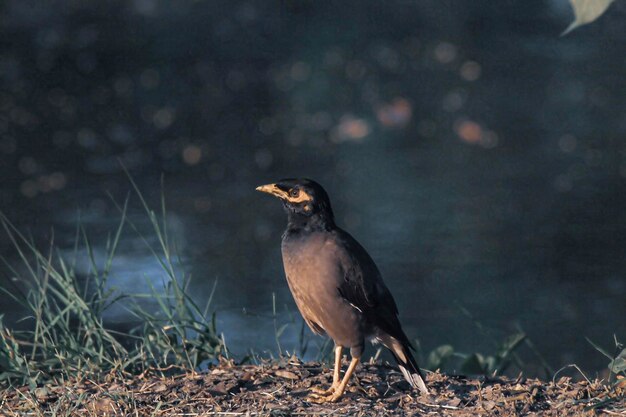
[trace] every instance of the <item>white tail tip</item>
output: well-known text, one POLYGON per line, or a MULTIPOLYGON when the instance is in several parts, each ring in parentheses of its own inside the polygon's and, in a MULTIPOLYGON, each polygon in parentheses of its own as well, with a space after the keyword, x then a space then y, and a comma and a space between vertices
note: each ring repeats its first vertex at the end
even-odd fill
POLYGON ((424 381, 421 376, 417 373, 410 373, 408 369, 400 365, 399 368, 403 374, 405 378, 413 388, 416 388, 424 394, 428 394, 429 392, 424 381))

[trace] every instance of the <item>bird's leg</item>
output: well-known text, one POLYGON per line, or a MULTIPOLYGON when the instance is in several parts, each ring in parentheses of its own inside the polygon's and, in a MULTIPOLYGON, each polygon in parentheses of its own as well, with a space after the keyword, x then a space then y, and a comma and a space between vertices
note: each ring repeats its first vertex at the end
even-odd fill
POLYGON ((331 402, 335 402, 342 396, 344 392, 348 382, 356 367, 360 359, 359 357, 352 357, 350 364, 343 378, 337 387, 332 394, 324 397, 313 398, 309 400, 312 402, 320 403, 331 402))
POLYGON ((315 387, 311 389, 313 396, 319 396, 317 395, 325 396, 330 394, 334 392, 339 384, 340 380, 340 374, 342 354, 342 346, 337 345, 335 348, 335 360, 334 365, 333 380, 332 384, 329 388, 325 390, 315 387))

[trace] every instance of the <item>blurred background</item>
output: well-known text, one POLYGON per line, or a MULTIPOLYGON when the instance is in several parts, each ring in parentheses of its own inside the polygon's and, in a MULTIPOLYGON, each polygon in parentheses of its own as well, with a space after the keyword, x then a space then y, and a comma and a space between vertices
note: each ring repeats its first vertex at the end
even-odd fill
MULTIPOLYGON (((77 222, 85 227, 97 261, 104 257, 106 242, 121 218, 117 207, 133 189, 121 166, 126 166, 150 205, 158 210, 162 190, 167 204, 167 223, 180 255, 180 268, 193 276, 192 290, 202 304, 217 281, 212 307, 229 348, 235 353, 276 351, 273 294, 279 325, 290 324, 281 338, 283 349, 296 350, 301 321, 283 277, 279 240, 287 219, 277 201, 254 191, 255 186, 286 177, 311 177, 327 187, 340 225, 352 233, 372 254, 397 301, 405 330, 426 352, 444 343, 466 352, 492 350, 491 342, 461 310, 465 309, 497 340, 522 328, 553 369, 573 362, 594 373, 608 363, 584 338, 613 347, 613 335, 626 339, 626 32, 626 3, 617 1, 598 21, 559 38, 574 16, 567 0, 499 1, 428 0, 416 1, 188 1, 142 0, 105 2, 6 0, 0 3, 0 210, 45 251, 52 239, 61 256, 73 256, 77 222)), ((110 284, 124 292, 137 292, 164 279, 160 266, 135 232, 125 230, 110 284)), ((129 216, 152 243, 157 241, 137 197, 132 195, 129 216)), ((7 296, 1 299, 0 312, 11 326, 23 315, 7 296)), ((10 265, 19 265, 19 253, 2 233, 0 253, 10 265)), ((130 321, 121 301, 107 313, 112 325, 130 321)), ((0 270, 0 286, 20 279, 5 265, 0 270)), ((76 259, 86 274, 88 253, 79 247, 76 259)))

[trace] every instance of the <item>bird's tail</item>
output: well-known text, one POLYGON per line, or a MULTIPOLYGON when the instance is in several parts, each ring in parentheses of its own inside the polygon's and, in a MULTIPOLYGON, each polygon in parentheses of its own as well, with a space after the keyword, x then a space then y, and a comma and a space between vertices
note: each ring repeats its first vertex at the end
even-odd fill
POLYGON ((384 345, 390 350, 397 362, 400 370, 409 384, 414 388, 419 389, 423 394, 428 394, 428 390, 425 383, 425 379, 417 363, 409 349, 408 344, 403 344, 395 338, 386 334, 385 337, 381 337, 382 344, 384 345))

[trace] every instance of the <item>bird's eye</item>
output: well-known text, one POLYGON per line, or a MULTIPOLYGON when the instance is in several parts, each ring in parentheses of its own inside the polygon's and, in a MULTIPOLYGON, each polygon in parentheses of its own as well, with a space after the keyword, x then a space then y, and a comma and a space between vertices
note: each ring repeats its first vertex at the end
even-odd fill
POLYGON ((293 197, 297 197, 299 194, 299 189, 291 189, 290 191, 290 195, 293 197))

